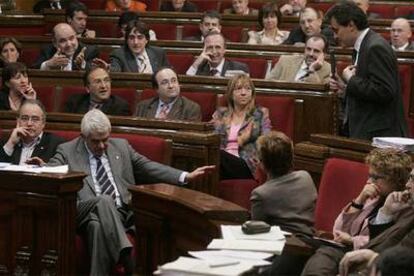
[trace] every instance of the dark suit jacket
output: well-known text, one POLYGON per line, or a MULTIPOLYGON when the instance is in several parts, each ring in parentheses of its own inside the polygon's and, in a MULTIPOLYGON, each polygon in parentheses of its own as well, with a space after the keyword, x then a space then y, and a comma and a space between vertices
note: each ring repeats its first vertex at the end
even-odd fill
MULTIPOLYGON (((128 46, 124 46, 120 48, 115 50, 110 54, 111 72, 138 72, 138 66, 135 57, 131 51, 129 50, 128 46)), ((153 72, 159 71, 157 70, 162 67, 169 66, 169 63, 166 56, 165 52, 162 48, 155 46, 147 46, 146 50, 153 72)))
MULTIPOLYGON (((79 44, 72 59, 73 64, 72 65, 72 70, 83 70, 79 68, 78 69, 74 61, 82 49, 82 48, 86 46, 87 48, 85 52, 86 69, 90 66, 91 61, 99 56, 98 48, 96 46, 86 45, 82 44, 84 43, 79 42, 79 44)), ((42 50, 39 57, 37 59, 33 66, 33 68, 38 69, 40 69, 41 65, 43 62, 48 60, 53 57, 57 50, 53 45, 54 44, 50 44, 45 47, 42 50)))
MULTIPOLYGON (((127 116, 131 115, 130 113, 129 104, 123 99, 117 96, 111 95, 109 99, 104 103, 100 109, 103 112, 108 115, 112 115, 127 116)), ((73 95, 69 98, 65 104, 65 112, 70 113, 78 113, 83 114, 89 111, 90 101, 90 93, 84 94, 77 94, 73 95)))
MULTIPOLYGON (((186 1, 183 6, 180 12, 197 12, 198 10, 197 6, 195 4, 188 1, 186 1)), ((173 6, 171 2, 170 1, 166 2, 164 1, 161 6, 160 9, 160 11, 168 11, 173 12, 175 11, 173 6)))
POLYGON ((388 42, 378 34, 370 30, 362 42, 359 53, 355 76, 351 77, 347 85, 346 92, 346 109, 348 113, 349 136, 353 138, 368 139, 377 136, 407 136, 407 126, 405 121, 401 93, 399 74, 396 56, 388 42))
MULTIPOLYGON (((167 119, 175 120, 179 120, 200 121, 201 119, 201 115, 200 106, 196 103, 182 96, 180 96, 173 105, 167 116, 167 119)), ((136 116, 140 117, 151 118, 155 118, 155 117, 159 102, 159 97, 154 97, 149 99, 139 102, 137 106, 137 112, 136 116)))
MULTIPOLYGON (((33 7, 33 13, 42 13, 44 9, 51 9, 50 4, 48 0, 39 0, 33 7)), ((62 9, 65 9, 68 5, 68 1, 62 0, 60 2, 62 9)))
POLYGON ((3 89, 1 89, 0 92, 0 110, 9 110, 11 109, 9 100, 8 96, 9 96, 8 92, 7 92, 3 89))
MULTIPOLYGON (((162 182, 175 184, 179 184, 179 177, 182 171, 176 169, 150 160, 135 151, 129 144, 127 140, 115 138, 109 138, 106 153, 108 157, 112 173, 123 203, 129 204, 131 197, 127 186, 136 184, 135 175, 148 175, 158 182, 162 182)), ((69 171, 76 171, 83 172, 87 175, 83 181, 84 185, 78 192, 78 201, 85 201, 96 197, 95 187, 91 173, 89 161, 89 155, 86 148, 84 139, 80 137, 66 143, 60 145, 57 150, 56 155, 51 158, 48 164, 52 166, 69 164, 69 171)))
MULTIPOLYGON (((249 69, 247 65, 247 64, 235 61, 233 61, 225 59, 225 60, 221 74, 224 77, 227 70, 240 70, 249 73, 249 69)), ((196 75, 210 76, 210 68, 209 63, 205 62, 199 66, 196 72, 196 75)))
MULTIPOLYGON (((43 161, 48 162, 51 157, 53 157, 59 144, 60 144, 66 141, 62 138, 50 133, 44 132, 41 139, 39 144, 35 146, 35 148, 31 156, 32 157, 40 157, 43 161)), ((7 139, 2 142, 0 148, 0 162, 8 162, 14 164, 19 164, 22 150, 22 144, 20 143, 16 144, 12 155, 8 156, 4 151, 3 147, 5 143, 9 140, 7 139)))
MULTIPOLYGON (((288 45, 292 45, 298 42, 305 43, 307 38, 305 34, 302 30, 300 26, 293 28, 288 37, 283 43, 284 44, 288 45)), ((322 27, 321 34, 325 36, 328 41, 329 45, 334 46, 336 46, 336 44, 333 33, 331 29, 327 27, 322 27)))

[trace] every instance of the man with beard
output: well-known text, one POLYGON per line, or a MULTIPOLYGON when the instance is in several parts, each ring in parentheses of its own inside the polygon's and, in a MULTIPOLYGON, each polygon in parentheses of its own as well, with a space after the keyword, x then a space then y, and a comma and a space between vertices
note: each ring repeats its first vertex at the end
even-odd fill
POLYGON ((272 70, 266 77, 267 80, 275 80, 291 82, 325 83, 329 82, 331 67, 324 59, 324 53, 326 46, 326 39, 321 35, 313 35, 307 39, 305 48, 304 55, 291 55, 281 56, 278 62, 272 70))
POLYGON ((26 99, 22 104, 18 112, 16 127, 12 130, 8 139, 0 148, 0 162, 8 162, 22 165, 31 162, 32 157, 37 157, 46 162, 55 154, 58 145, 64 142, 64 139, 49 133, 43 132, 46 122, 46 113, 43 105, 40 101, 32 99, 26 99))

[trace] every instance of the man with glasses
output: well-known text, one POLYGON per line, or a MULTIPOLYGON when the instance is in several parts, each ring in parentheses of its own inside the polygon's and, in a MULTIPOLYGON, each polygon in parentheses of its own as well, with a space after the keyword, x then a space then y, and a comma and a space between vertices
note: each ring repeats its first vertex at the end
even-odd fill
POLYGON ((137 115, 138 117, 179 120, 201 121, 201 115, 200 106, 196 103, 180 95, 180 87, 177 75, 173 69, 166 67, 162 68, 152 76, 152 83, 153 87, 157 92, 157 96, 140 102, 137 107, 137 115))
POLYGON ((11 162, 9 163, 24 165, 22 164, 30 163, 33 157, 37 157, 46 162, 54 155, 58 145, 64 142, 64 139, 49 133, 43 132, 46 121, 46 114, 43 104, 37 100, 28 99, 24 101, 19 110, 17 119, 16 128, 12 130, 9 138, 0 148, 0 162, 11 162))
POLYGON ((86 71, 83 78, 86 93, 72 95, 66 102, 64 111, 68 113, 78 113, 83 114, 92 109, 95 108, 99 109, 108 115, 129 116, 130 112, 129 105, 127 101, 117 96, 111 94, 111 80, 107 70, 99 67, 95 67, 86 71))

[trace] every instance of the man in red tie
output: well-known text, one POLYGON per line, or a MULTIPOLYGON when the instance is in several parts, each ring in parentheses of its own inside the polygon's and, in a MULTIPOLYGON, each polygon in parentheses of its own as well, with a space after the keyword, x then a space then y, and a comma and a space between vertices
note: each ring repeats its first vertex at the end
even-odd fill
POLYGON ((200 106, 196 103, 180 95, 180 86, 176 72, 172 69, 167 67, 163 67, 152 76, 152 84, 157 93, 157 96, 140 102, 137 106, 137 111, 136 115, 140 117, 164 119, 177 120, 201 121, 201 113, 200 106))

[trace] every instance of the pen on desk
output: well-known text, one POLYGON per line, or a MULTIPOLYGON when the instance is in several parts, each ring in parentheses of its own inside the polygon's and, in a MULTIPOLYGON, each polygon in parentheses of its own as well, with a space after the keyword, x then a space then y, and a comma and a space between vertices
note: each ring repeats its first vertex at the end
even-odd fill
POLYGON ((229 261, 217 263, 209 263, 209 266, 213 268, 215 267, 219 267, 233 265, 239 264, 240 262, 236 260, 232 261, 229 261))

